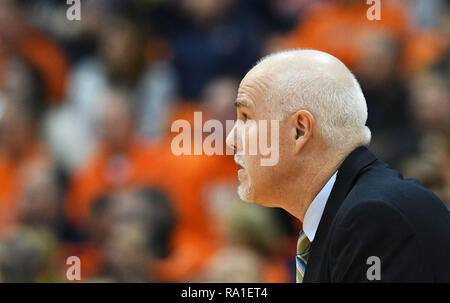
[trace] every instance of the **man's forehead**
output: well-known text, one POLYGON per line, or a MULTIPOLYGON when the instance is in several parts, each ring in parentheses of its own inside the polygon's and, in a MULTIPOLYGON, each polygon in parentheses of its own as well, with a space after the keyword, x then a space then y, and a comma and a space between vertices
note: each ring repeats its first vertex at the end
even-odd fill
POLYGON ((240 84, 236 101, 236 105, 250 106, 255 105, 265 99, 267 93, 270 85, 269 80, 264 75, 255 73, 251 71, 243 78, 240 84))

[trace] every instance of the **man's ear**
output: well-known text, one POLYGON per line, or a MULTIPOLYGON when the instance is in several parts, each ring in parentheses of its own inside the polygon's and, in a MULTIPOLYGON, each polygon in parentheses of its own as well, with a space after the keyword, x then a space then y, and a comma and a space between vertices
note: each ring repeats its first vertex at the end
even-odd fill
POLYGON ((313 115, 309 111, 305 110, 301 110, 297 112, 292 116, 292 134, 295 141, 295 154, 298 154, 303 147, 308 142, 312 135, 312 132, 315 122, 313 115))

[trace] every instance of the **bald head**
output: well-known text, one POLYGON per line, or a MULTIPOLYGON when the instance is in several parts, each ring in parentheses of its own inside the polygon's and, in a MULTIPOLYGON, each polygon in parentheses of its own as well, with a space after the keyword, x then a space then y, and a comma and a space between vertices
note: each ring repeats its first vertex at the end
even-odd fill
POLYGON ((308 110, 315 118, 317 129, 329 145, 340 147, 344 146, 367 145, 370 140, 370 131, 365 125, 367 118, 367 105, 359 84, 348 68, 338 59, 326 53, 313 50, 291 50, 280 52, 264 57, 245 77, 242 81, 238 99, 252 99, 257 98, 263 102, 272 119, 282 120, 299 110, 308 110))

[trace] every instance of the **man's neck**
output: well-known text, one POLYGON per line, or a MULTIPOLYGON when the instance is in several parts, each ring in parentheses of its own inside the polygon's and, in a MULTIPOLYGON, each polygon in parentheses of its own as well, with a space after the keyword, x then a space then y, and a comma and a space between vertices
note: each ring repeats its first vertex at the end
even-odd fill
POLYGON ((323 165, 323 161, 316 161, 316 163, 310 165, 305 171, 305 173, 298 177, 292 184, 292 188, 287 191, 291 194, 285 199, 286 203, 285 209, 294 216, 303 222, 306 211, 314 199, 327 182, 337 170, 345 158, 340 158, 333 161, 329 160, 332 158, 321 158, 322 159, 327 159, 327 165, 323 165))

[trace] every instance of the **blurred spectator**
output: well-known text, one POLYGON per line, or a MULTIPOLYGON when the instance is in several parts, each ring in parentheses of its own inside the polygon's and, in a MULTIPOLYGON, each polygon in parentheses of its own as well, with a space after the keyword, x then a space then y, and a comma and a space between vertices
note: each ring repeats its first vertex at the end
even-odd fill
POLYGON ((174 53, 174 65, 178 73, 180 85, 180 97, 184 100, 199 100, 200 95, 209 79, 225 73, 237 74, 243 76, 256 61, 259 55, 258 44, 261 38, 260 33, 255 23, 255 19, 244 2, 232 0, 218 0, 214 1, 194 0, 175 1, 176 7, 169 12, 165 26, 165 31, 172 45, 174 53))
POLYGON ((224 242, 220 250, 211 260, 205 270, 196 278, 200 281, 223 282, 238 282, 242 283, 255 282, 291 282, 292 278, 289 271, 288 262, 284 259, 282 255, 277 254, 280 248, 284 248, 282 244, 286 239, 281 238, 281 230, 279 226, 272 210, 263 208, 260 205, 244 203, 236 199, 233 201, 228 201, 227 209, 222 209, 223 213, 224 226, 226 227, 224 242))
POLYGON ((144 139, 158 139, 166 133, 167 118, 176 90, 175 76, 172 69, 166 62, 159 60, 148 62, 146 56, 146 39, 139 27, 129 20, 111 16, 96 25, 100 26, 93 35, 99 37, 97 54, 86 58, 77 63, 70 73, 68 88, 68 106, 49 112, 44 122, 46 138, 54 154, 68 171, 81 164, 89 155, 99 134, 96 125, 96 120, 103 107, 108 105, 108 99, 104 97, 112 89, 117 87, 129 91, 128 101, 135 110, 135 120, 137 134, 144 139))
POLYGON ((35 122, 29 106, 21 102, 5 97, 0 103, 1 108, 0 125, 0 185, 0 220, 0 233, 4 232, 7 227, 14 223, 17 218, 17 213, 19 205, 18 201, 23 187, 23 170, 31 163, 41 161, 45 162, 49 160, 49 155, 44 145, 39 142, 35 129, 35 122))
POLYGON ((114 192, 103 197, 93 204, 90 219, 89 227, 90 232, 89 241, 66 247, 65 257, 71 254, 77 254, 81 258, 84 271, 82 279, 90 281, 132 282, 157 281, 152 270, 155 262, 159 259, 166 257, 175 218, 168 200, 162 193, 154 190, 127 189, 114 192))
POLYGON ((46 162, 39 161, 27 164, 23 169, 20 176, 21 184, 20 194, 18 198, 18 218, 13 228, 7 229, 8 233, 4 234, 0 246, 0 281, 5 282, 40 282, 59 281, 59 265, 55 266, 54 262, 59 244, 61 228, 61 202, 59 189, 53 168, 46 162))
POLYGON ((417 152, 411 155, 403 164, 403 170, 405 177, 412 177, 420 180, 422 184, 438 195, 446 204, 450 206, 450 175, 449 171, 450 159, 449 147, 450 129, 450 124, 449 120, 450 112, 450 95, 448 81, 441 73, 433 72, 428 72, 417 76, 410 82, 412 96, 410 109, 416 122, 416 130, 419 134, 419 143, 417 152))
POLYGON ((104 276, 114 282, 156 282, 149 279, 149 266, 154 258, 148 250, 147 246, 149 246, 148 241, 142 227, 135 223, 131 225, 126 224, 120 225, 114 225, 112 229, 111 234, 103 250, 106 255, 106 267, 104 276))
POLYGON ((66 58, 60 47, 28 22, 27 11, 28 5, 26 1, 8 0, 0 1, 0 28, 2 28, 0 35, 0 90, 10 75, 6 73, 4 63, 12 56, 21 56, 24 60, 38 72, 44 84, 45 99, 52 103, 57 103, 62 101, 65 96, 65 83, 68 71, 68 63, 66 58))
POLYGON ((177 219, 173 211, 171 203, 163 192, 153 189, 144 188, 146 189, 139 189, 117 193, 112 201, 112 213, 115 224, 140 224, 147 227, 149 232, 148 239, 148 247, 151 248, 151 252, 155 258, 165 258, 169 253, 169 240, 177 219))
POLYGON ((314 2, 307 0, 247 0, 252 10, 257 12, 259 20, 258 27, 264 30, 265 35, 270 35, 274 33, 285 33, 293 28, 298 20, 308 8, 314 2))
POLYGON ((19 219, 21 224, 36 228, 46 228, 57 236, 59 226, 60 228, 61 205, 61 193, 59 189, 59 184, 56 179, 56 172, 49 162, 41 162, 32 163, 25 168, 22 174, 23 184, 21 191, 19 210, 19 219))
POLYGON ((132 93, 128 102, 134 104, 138 110, 136 125, 139 134, 146 138, 157 138, 164 134, 167 116, 176 87, 173 71, 165 62, 153 62, 148 66, 145 56, 145 41, 137 26, 128 20, 118 19, 110 19, 109 23, 100 32, 99 48, 97 56, 85 59, 78 63, 71 74, 68 91, 69 95, 69 100, 73 108, 76 119, 88 126, 87 141, 95 139, 94 117, 105 104, 100 101, 102 95, 113 87, 121 87, 127 89, 132 93))
POLYGON ((441 19, 436 17, 441 15, 445 10, 445 0, 429 0, 427 1, 413 0, 409 2, 409 8, 412 12, 412 17, 415 22, 416 26, 421 27, 425 29, 432 29, 437 27, 441 19))
POLYGON ((98 116, 100 135, 99 141, 93 156, 74 174, 74 178, 70 186, 67 207, 67 216, 73 223, 82 224, 87 217, 93 199, 108 190, 119 188, 142 181, 146 168, 150 166, 155 156, 151 153, 147 143, 137 139, 134 133, 133 111, 129 99, 129 94, 122 90, 112 90, 105 97, 108 104, 98 116))
MULTIPOLYGON (((59 238, 60 200, 56 179, 51 168, 47 162, 40 161, 25 164, 19 177, 21 186, 18 196, 17 215, 17 219, 11 227, 2 236, 2 242, 0 242, 0 282, 42 282, 57 281, 58 272, 53 263, 57 250, 59 238)), ((8 211, 13 210, 12 205, 8 211)))
POLYGON ((354 0, 347 0, 343 1, 323 1, 309 9, 298 22, 297 26, 292 33, 288 34, 281 48, 310 48, 324 51, 332 54, 344 62, 351 70, 363 61, 364 47, 365 38, 375 32, 386 32, 399 43, 401 52, 408 60, 402 60, 401 71, 407 71, 413 68, 423 67, 436 61, 444 53, 448 43, 442 39, 442 35, 431 34, 413 26, 409 12, 409 2, 389 0, 380 1, 382 21, 369 21, 365 15, 369 7, 364 1, 354 0))
POLYGON ((4 73, 9 77, 5 77, 0 90, 1 92, 17 102, 25 103, 28 111, 35 121, 38 121, 46 108, 46 98, 42 79, 38 71, 32 66, 27 63, 23 58, 14 55, 7 58, 3 61, 4 73))
POLYGON ((400 71, 400 58, 402 50, 397 40, 387 32, 381 31, 372 33, 364 38, 362 45, 361 62, 353 69, 360 83, 365 95, 369 113, 367 123, 372 132, 371 149, 378 157, 393 166, 398 168, 405 156, 414 150, 416 142, 409 113, 407 109, 408 103, 408 92, 400 71))
POLYGON ((105 268, 104 275, 111 277, 117 281, 130 282, 158 281, 152 272, 155 261, 166 255, 173 224, 174 220, 170 207, 165 200, 164 196, 157 197, 154 192, 150 192, 146 195, 137 193, 133 196, 117 196, 111 205, 114 219, 114 222, 104 248, 105 256, 105 268))
POLYGON ((47 282, 53 281, 51 276, 48 276, 46 272, 52 259, 53 253, 56 247, 56 243, 54 238, 44 230, 36 230, 28 228, 24 228, 16 231, 0 241, 0 282, 16 283, 47 282))

